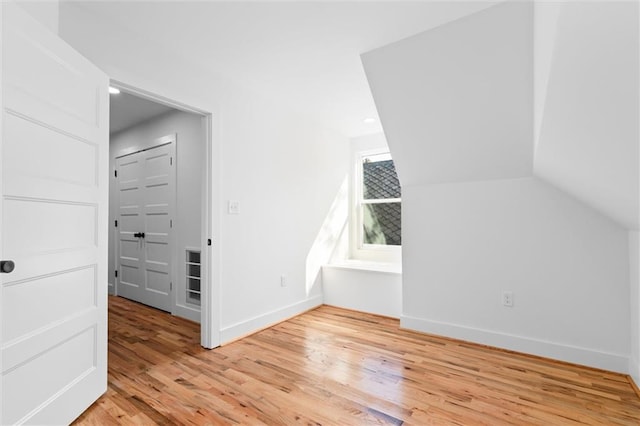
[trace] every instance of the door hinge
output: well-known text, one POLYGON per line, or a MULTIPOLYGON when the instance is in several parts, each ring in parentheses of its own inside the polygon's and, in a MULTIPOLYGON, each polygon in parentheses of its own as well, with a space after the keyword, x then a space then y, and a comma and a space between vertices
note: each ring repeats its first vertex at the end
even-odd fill
POLYGON ((172 228, 172 221, 170 218, 170 228, 172 228))
POLYGON ((172 165, 172 157, 170 157, 170 165, 172 165))
POLYGON ((208 239, 207 240, 207 245, 210 246, 212 245, 212 239, 210 238, 208 239))
POLYGON ((117 172, 118 174, 117 170, 114 170, 114 177, 118 178, 117 177, 117 172))
POLYGON ((117 279, 118 275, 118 270, 115 270, 115 276, 117 279))
POLYGON ((170 282, 170 291, 172 291, 172 282, 170 282))
POLYGON ((115 227, 118 227, 118 222, 119 221, 115 220, 115 227))

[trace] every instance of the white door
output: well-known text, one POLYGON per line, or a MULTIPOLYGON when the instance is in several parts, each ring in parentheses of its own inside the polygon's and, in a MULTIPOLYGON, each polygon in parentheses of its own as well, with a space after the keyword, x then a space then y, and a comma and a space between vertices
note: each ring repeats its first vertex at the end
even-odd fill
POLYGON ((15 261, 14 272, 0 274, 1 296, 1 424, 68 424, 107 390, 107 323, 108 125, 108 78, 87 60, 13 4, 2 3, 2 117, 1 160, 0 259, 15 261))
POLYGON ((119 197, 118 222, 118 281, 117 294, 124 297, 170 312, 172 311, 171 295, 172 289, 171 261, 172 255, 171 246, 172 215, 175 202, 175 137, 162 138, 171 142, 150 149, 120 157, 116 161, 117 180, 119 197))

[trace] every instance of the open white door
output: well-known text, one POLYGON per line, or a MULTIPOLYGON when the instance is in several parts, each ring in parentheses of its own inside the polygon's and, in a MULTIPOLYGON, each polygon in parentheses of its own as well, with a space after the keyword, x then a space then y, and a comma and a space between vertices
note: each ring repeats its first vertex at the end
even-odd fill
POLYGON ((0 424, 67 424, 80 414, 106 390, 107 382, 107 298, 108 152, 108 77, 87 60, 13 4, 2 3, 2 119, 1 160, 0 259, 15 261, 15 271, 0 274, 1 296, 1 374, 2 406, 0 424))

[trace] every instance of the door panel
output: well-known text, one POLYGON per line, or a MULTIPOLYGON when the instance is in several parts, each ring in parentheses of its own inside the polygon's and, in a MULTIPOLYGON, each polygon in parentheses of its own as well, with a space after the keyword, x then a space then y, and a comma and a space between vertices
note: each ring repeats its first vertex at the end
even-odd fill
POLYGON ((71 422, 106 390, 106 331, 108 148, 108 78, 101 71, 13 4, 2 3, 2 180, 1 257, 16 261, 16 270, 10 274, 0 274, 2 292, 0 321, 2 325, 2 411, 0 423, 62 424, 71 422))
POLYGON ((18 339, 29 334, 45 328, 53 323, 62 321, 67 317, 76 315, 95 307, 97 284, 95 267, 91 266, 72 271, 65 271, 12 285, 6 286, 4 290, 5 309, 7 317, 20 318, 22 321, 13 321, 4 325, 4 338, 8 346, 18 339), (53 299, 57 303, 50 303, 53 299))
POLYGON ((134 300, 139 300, 141 293, 140 286, 142 270, 141 263, 141 242, 139 238, 134 237, 134 233, 140 232, 142 225, 141 205, 140 198, 142 194, 140 172, 142 165, 137 156, 128 156, 116 160, 116 166, 118 173, 117 181, 120 204, 119 202, 118 231, 119 275, 118 295, 134 300))
POLYGON ((51 398, 55 399, 60 392, 64 392, 78 382, 95 372, 96 345, 94 343, 97 337, 95 327, 90 327, 72 336, 26 363, 20 364, 5 373, 3 379, 6 390, 13 389, 9 395, 5 395, 4 414, 4 421, 13 424, 23 418, 24 414, 47 403, 51 398), (65 365, 65 368, 51 368, 52 365, 65 365), (67 361, 73 359, 72 364, 67 361))
POLYGON ((175 201, 175 170, 173 164, 175 141, 175 135, 172 142, 143 151, 131 154, 118 158, 116 162, 119 192, 119 268, 121 276, 118 286, 118 295, 170 312, 172 308, 171 297, 171 220, 173 205, 175 201), (144 232, 145 237, 135 237, 134 233, 144 232))
POLYGON ((170 143, 142 152, 144 160, 144 200, 145 236, 143 244, 144 256, 145 290, 145 299, 151 305, 171 312, 171 273, 170 226, 172 202, 175 196, 175 190, 172 178, 173 166, 172 154, 176 143, 170 143))
POLYGON ((22 198, 5 195, 3 206, 4 210, 4 220, 12 225, 6 228, 2 240, 4 250, 12 255, 38 256, 53 251, 90 249, 95 247, 97 240, 97 204, 86 204, 70 203, 65 200, 22 198), (45 233, 41 227, 47 227, 45 233))
POLYGON ((7 113, 5 123, 6 131, 16 137, 5 142, 3 148, 3 156, 6 160, 8 180, 4 183, 7 192, 27 194, 31 197, 50 198, 62 198, 72 193, 74 200, 92 199, 97 181, 96 166, 98 159, 98 150, 96 145, 56 131, 52 132, 42 123, 35 122, 20 116, 7 113), (11 178, 19 176, 14 171, 20 172, 21 179, 11 178))

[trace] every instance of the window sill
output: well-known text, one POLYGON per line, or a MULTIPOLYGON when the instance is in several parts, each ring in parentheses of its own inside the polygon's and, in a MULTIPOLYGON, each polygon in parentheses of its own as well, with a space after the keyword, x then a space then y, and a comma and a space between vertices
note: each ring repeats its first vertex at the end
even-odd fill
POLYGON ((325 265, 327 267, 341 269, 362 270, 366 271, 379 272, 394 274, 402 274, 402 265, 398 263, 392 263, 368 261, 356 260, 346 260, 325 265))

